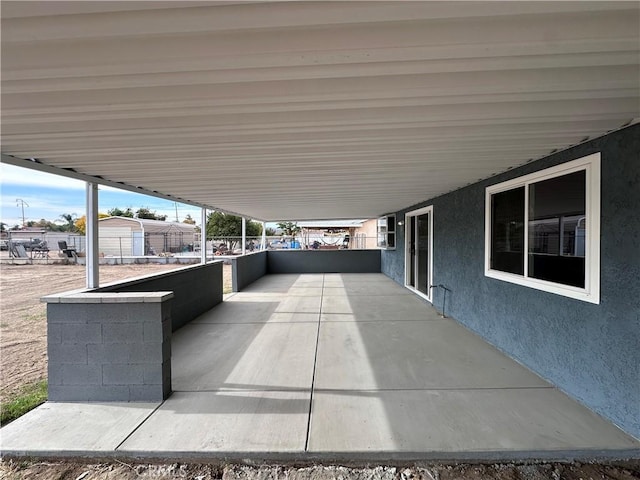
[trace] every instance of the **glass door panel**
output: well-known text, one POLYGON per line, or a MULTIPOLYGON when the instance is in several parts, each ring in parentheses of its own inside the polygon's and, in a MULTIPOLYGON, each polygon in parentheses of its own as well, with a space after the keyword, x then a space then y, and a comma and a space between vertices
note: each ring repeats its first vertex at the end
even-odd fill
POLYGON ((405 285, 417 293, 431 301, 432 268, 433 220, 432 207, 428 207, 407 214, 405 218, 406 231, 405 270, 405 285))
POLYGON ((409 229, 408 233, 409 245, 409 260, 408 264, 409 270, 408 281, 408 285, 415 287, 416 284, 415 279, 416 251, 416 239, 414 234, 415 230, 416 220, 416 216, 409 217, 408 227, 409 229))
POLYGON ((417 274, 416 288, 428 297, 430 296, 429 293, 430 280, 429 276, 430 268, 430 213, 417 216, 416 240, 417 248, 416 266, 417 274))

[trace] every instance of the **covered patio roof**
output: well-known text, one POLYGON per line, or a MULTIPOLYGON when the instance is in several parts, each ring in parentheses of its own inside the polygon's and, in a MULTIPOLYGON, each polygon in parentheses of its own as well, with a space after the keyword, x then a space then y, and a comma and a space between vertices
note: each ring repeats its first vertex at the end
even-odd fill
POLYGON ((63 173, 71 171, 193 204, 229 211, 264 221, 375 217, 423 201, 617 128, 640 117, 640 6, 635 2, 31 2, 2 1, 2 161, 33 167, 50 166, 63 173))

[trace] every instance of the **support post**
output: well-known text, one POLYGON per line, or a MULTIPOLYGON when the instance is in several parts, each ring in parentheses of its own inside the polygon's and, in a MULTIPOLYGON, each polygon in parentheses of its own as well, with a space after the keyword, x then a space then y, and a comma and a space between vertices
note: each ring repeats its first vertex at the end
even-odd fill
POLYGON ((242 216, 242 255, 246 255, 246 218, 242 216))
POLYGON ((266 250, 266 222, 262 222, 262 232, 261 245, 261 249, 262 251, 266 250))
POLYGON ((207 209, 202 207, 201 212, 201 263, 204 264, 207 262, 206 237, 207 210, 207 209))
POLYGON ((97 288, 99 285, 99 257, 98 234, 98 185, 95 183, 87 182, 86 187, 86 230, 85 234, 86 240, 86 284, 87 288, 97 288))

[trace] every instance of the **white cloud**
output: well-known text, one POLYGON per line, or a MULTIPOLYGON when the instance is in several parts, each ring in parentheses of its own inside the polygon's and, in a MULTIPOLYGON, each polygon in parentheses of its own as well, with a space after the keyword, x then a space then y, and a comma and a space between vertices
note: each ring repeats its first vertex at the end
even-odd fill
MULTIPOLYGON (((19 198, 25 202, 24 213, 26 222, 32 220, 37 221, 43 218, 51 221, 55 221, 59 219, 60 215, 67 213, 73 213, 79 216, 85 215, 85 207, 81 200, 77 194, 70 196, 40 196, 32 194, 28 195, 21 195, 19 198)), ((22 209, 16 198, 3 195, 0 200, 0 205, 2 213, 2 222, 12 226, 18 224, 22 224, 22 209)))
MULTIPOLYGON (((17 198, 24 200, 28 206, 25 206, 25 221, 44 219, 56 221, 61 214, 74 213, 80 216, 85 214, 85 201, 84 196, 85 182, 60 176, 0 163, 0 194, 1 221, 11 226, 22 224, 21 208, 17 204, 17 198)), ((161 215, 166 215, 168 220, 175 221, 176 213, 174 202, 102 185, 100 189, 99 211, 104 212, 115 207, 124 208, 131 207, 134 211, 141 207, 146 207, 161 215)), ((180 222, 189 214, 199 225, 200 221, 200 208, 178 203, 178 218, 180 222)))
POLYGON ((43 187, 69 190, 67 189, 81 190, 85 189, 85 182, 57 175, 50 174, 38 171, 6 164, 0 164, 0 171, 1 181, 3 186, 16 186, 43 187))

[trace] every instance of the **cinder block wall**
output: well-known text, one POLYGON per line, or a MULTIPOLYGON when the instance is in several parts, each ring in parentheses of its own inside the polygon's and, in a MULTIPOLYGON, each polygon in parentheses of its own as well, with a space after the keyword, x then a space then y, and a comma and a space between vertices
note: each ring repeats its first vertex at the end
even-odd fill
POLYGON ((381 250, 296 250, 268 251, 267 264, 267 271, 271 274, 296 273, 381 273, 381 250))
POLYGON ((171 394, 171 308, 173 296, 171 292, 116 294, 85 293, 56 297, 47 297, 48 347, 48 385, 50 401, 161 401, 171 394))
POLYGON ((261 252, 253 253, 246 255, 231 258, 232 266, 232 290, 237 293, 267 273, 267 250, 261 252))
POLYGON ((171 315, 173 332, 223 301, 223 286, 222 261, 216 261, 205 264, 189 266, 166 272, 159 273, 127 281, 104 285, 94 291, 101 292, 137 292, 174 291, 174 297, 171 315))

